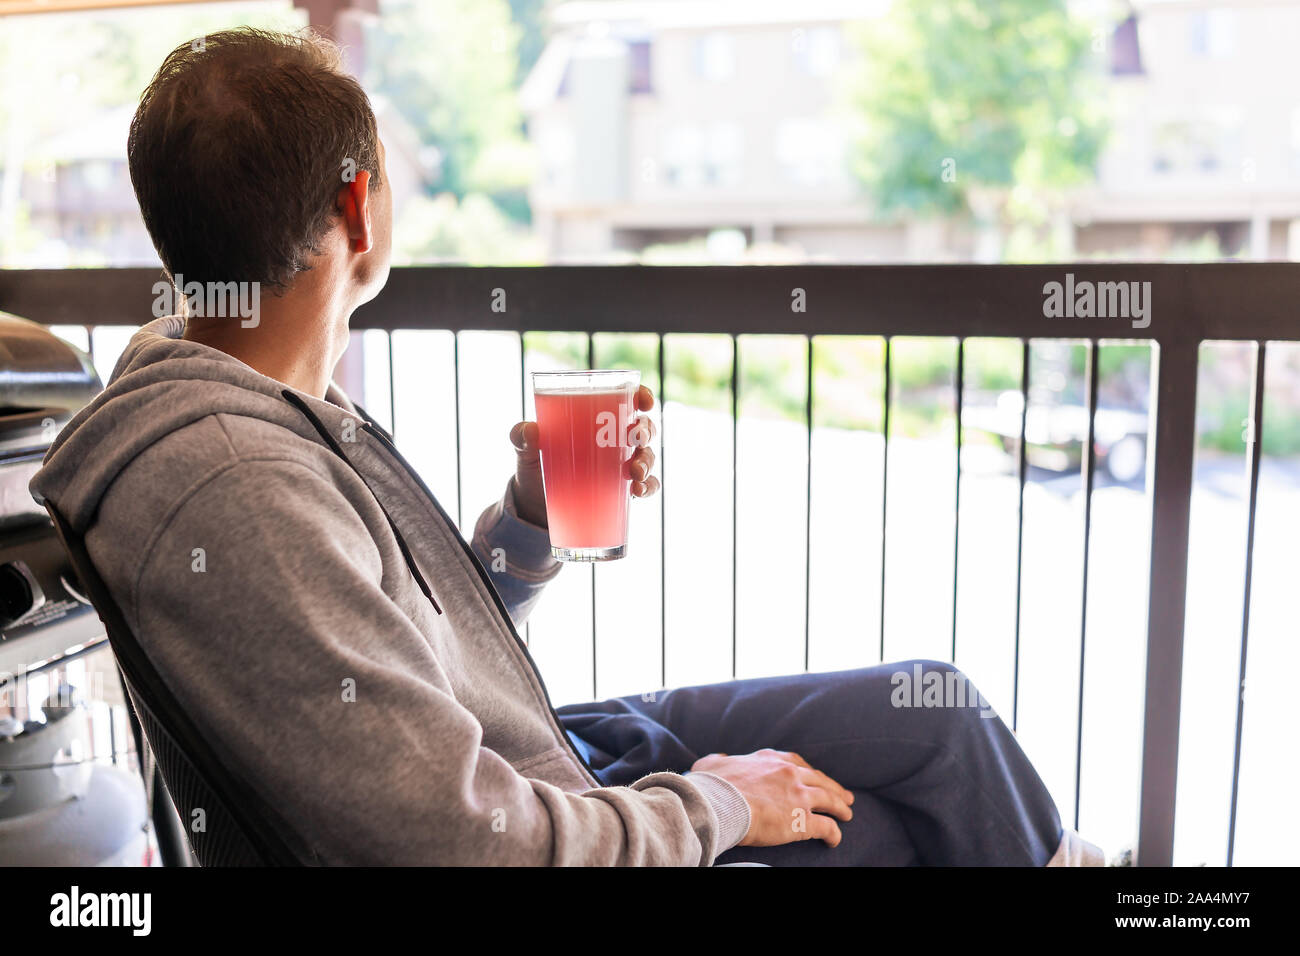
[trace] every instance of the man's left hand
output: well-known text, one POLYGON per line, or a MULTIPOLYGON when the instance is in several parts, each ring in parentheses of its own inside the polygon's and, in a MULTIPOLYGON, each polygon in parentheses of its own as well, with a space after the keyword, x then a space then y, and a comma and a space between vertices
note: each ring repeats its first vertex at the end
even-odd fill
MULTIPOLYGON (((542 527, 547 527, 545 497, 540 460, 538 425, 533 421, 518 422, 511 430, 510 439, 517 452, 517 461, 514 488, 516 511, 520 518, 542 527)), ((657 492, 660 486, 659 478, 651 474, 656 457, 649 446, 656 432, 653 421, 644 414, 654 407, 654 396, 650 389, 642 384, 634 395, 634 405, 638 413, 629 427, 627 441, 635 449, 628 463, 633 497, 647 497, 657 492)))

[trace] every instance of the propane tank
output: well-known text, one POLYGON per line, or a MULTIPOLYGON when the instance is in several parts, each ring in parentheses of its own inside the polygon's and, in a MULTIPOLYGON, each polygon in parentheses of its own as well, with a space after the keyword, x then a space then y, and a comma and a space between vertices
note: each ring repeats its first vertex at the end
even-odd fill
POLYGON ((91 759, 85 706, 65 683, 25 720, 0 716, 0 866, 148 866, 152 857, 144 789, 137 775, 91 759))

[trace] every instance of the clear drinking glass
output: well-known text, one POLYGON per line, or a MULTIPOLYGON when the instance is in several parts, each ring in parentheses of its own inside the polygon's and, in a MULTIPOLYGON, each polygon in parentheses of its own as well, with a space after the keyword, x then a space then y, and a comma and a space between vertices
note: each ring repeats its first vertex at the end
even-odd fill
POLYGON ((635 397, 641 374, 634 370, 578 370, 533 373, 533 380, 551 551, 559 560, 588 562, 619 559, 626 554, 628 511, 631 479, 629 463, 633 450, 628 434, 636 416, 635 397))

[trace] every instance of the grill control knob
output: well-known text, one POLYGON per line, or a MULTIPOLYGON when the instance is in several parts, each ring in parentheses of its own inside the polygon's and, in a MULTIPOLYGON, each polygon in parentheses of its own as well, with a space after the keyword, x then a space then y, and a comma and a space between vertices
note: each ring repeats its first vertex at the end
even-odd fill
POLYGON ((0 627, 7 627, 32 611, 44 604, 45 596, 35 578, 25 563, 21 561, 0 564, 0 627))

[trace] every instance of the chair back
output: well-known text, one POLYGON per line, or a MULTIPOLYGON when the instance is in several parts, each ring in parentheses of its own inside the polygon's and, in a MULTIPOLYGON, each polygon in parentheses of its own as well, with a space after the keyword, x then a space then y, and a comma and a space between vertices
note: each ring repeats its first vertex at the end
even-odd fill
POLYGON ((288 824, 242 778, 230 771, 182 708, 145 653, 91 561, 83 537, 75 532, 48 499, 45 504, 75 573, 102 622, 123 679, 128 704, 136 714, 182 822, 182 828, 201 866, 291 866, 314 862, 288 824))

